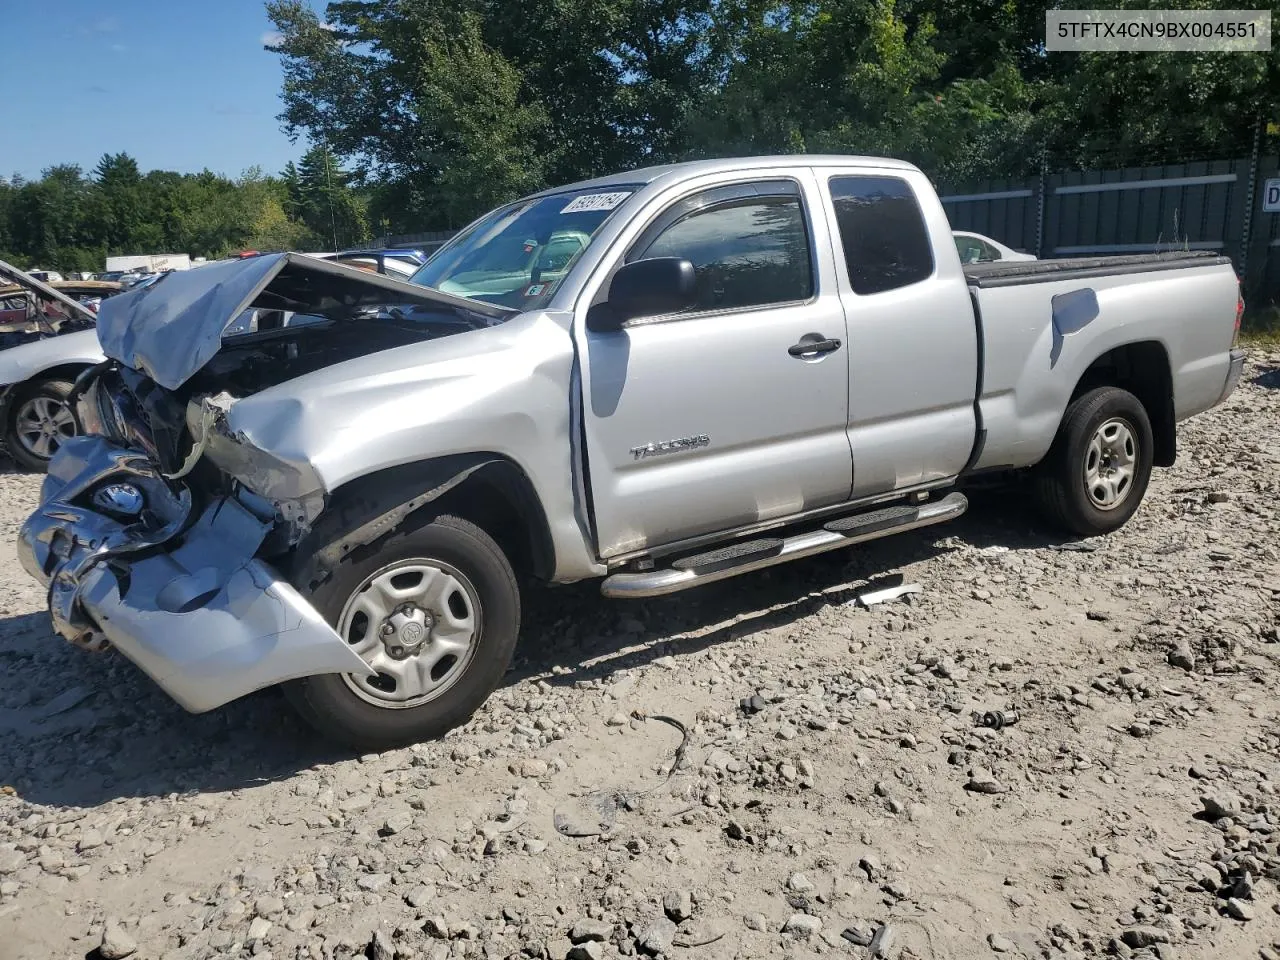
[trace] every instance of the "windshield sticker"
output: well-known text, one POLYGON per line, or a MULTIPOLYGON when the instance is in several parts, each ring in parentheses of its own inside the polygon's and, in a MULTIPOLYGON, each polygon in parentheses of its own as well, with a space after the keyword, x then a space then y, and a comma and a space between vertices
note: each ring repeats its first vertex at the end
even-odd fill
POLYGON ((524 293, 524 297, 535 297, 541 295, 548 285, 544 283, 535 283, 528 286, 524 293))
POLYGON ((619 192, 617 193, 589 194, 577 197, 560 210, 562 214, 575 212, 598 211, 606 211, 614 209, 631 195, 627 192, 619 192))

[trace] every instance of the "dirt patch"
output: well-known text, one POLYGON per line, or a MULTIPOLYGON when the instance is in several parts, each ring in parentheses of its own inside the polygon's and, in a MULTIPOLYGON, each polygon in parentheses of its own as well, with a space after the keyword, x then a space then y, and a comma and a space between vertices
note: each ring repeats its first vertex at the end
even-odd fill
POLYGON ((1016 489, 978 495, 963 521, 667 598, 628 605, 599 599, 588 585, 534 596, 520 658, 504 686, 467 727, 440 741, 374 756, 344 757, 311 737, 270 691, 200 717, 184 714, 120 657, 84 655, 50 634, 40 588, 20 571, 11 544, 37 493, 36 477, 0 476, 0 960, 116 954, 168 960, 501 957, 594 958, 632 954, 722 958, 831 956, 920 958, 1133 956, 1280 957, 1280 896, 1280 714, 1275 707, 1280 601, 1280 399, 1272 377, 1280 357, 1257 355, 1230 401, 1181 427, 1179 465, 1157 473, 1145 506, 1122 533, 1079 546, 1043 536, 1016 489), (868 610, 853 601, 867 583, 893 571, 923 590, 868 610), (1017 722, 985 727, 982 714, 999 710, 1017 722))

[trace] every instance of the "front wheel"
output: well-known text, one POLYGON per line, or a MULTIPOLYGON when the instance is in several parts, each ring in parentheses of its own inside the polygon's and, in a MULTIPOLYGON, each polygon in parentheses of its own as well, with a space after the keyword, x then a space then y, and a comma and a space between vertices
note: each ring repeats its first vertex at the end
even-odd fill
POLYGON ((310 601, 360 657, 378 672, 371 677, 331 674, 310 677, 285 685, 286 695, 303 717, 325 735, 361 749, 385 749, 434 738, 467 721, 499 683, 513 655, 520 623, 520 595, 514 571, 500 547, 482 529, 458 517, 442 516, 417 529, 394 535, 373 551, 355 551, 359 558, 345 557, 329 579, 311 591, 310 601))
POLYGON ((1152 468, 1153 436, 1148 414, 1137 396, 1116 387, 1101 387, 1085 393, 1069 405, 1049 454, 1037 469, 1035 489, 1042 512, 1057 527, 1085 537, 1108 533, 1124 525, 1139 507, 1147 488, 1152 468))
POLYGON ((78 432, 77 422, 68 400, 74 384, 61 380, 43 380, 20 389, 20 393, 12 404, 9 422, 6 426, 5 444, 12 459, 22 468, 32 471, 43 471, 58 448, 67 440, 76 436, 78 432))

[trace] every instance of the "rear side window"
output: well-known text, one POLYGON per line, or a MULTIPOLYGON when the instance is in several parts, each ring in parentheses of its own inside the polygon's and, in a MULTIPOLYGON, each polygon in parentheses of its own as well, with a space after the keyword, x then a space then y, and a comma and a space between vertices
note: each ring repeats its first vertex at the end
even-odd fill
POLYGON ((965 264, 1001 260, 1001 256, 998 250, 976 237, 964 235, 956 235, 955 242, 961 262, 965 264))
POLYGON ((829 185, 850 282, 855 293, 862 295, 881 293, 921 281, 933 273, 934 262, 927 229, 917 201, 906 181, 895 177, 850 176, 830 178, 829 185))
POLYGON ((658 229, 650 242, 644 236, 629 260, 677 256, 689 260, 695 268, 697 281, 696 300, 687 313, 761 306, 806 300, 812 296, 814 284, 809 238, 798 189, 793 185, 761 184, 712 189, 679 202, 653 225, 658 229))

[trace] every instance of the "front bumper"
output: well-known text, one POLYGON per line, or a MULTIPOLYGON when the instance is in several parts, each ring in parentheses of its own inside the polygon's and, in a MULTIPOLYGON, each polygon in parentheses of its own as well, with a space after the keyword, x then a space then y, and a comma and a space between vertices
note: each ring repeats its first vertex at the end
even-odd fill
POLYGON ((69 641, 94 650, 112 644, 141 669, 186 710, 201 713, 256 690, 291 679, 322 673, 373 673, 299 593, 255 554, 270 527, 233 498, 220 498, 197 510, 188 489, 164 480, 147 458, 94 435, 66 442, 53 458, 42 494, 42 503, 21 528, 17 552, 26 571, 49 587, 49 608, 55 630, 69 641), (93 494, 108 483, 127 482, 142 492, 148 507, 141 521, 113 517, 93 503, 93 494))

